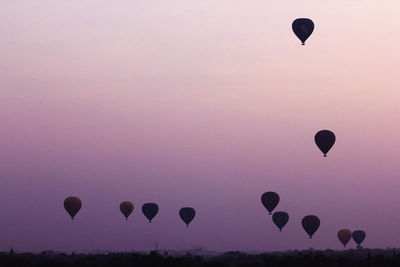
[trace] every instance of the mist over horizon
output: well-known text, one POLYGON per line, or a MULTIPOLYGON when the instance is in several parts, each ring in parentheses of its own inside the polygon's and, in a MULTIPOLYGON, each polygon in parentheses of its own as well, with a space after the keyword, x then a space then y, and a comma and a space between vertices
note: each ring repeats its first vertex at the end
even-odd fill
MULTIPOLYGON (((343 249, 336 232, 341 229, 364 230, 367 234, 362 246, 369 248, 400 247, 400 215, 397 211, 399 204, 400 98, 399 61, 400 29, 397 25, 400 2, 392 0, 383 3, 376 0, 354 1, 308 1, 304 3, 261 1, 196 1, 190 0, 109 2, 104 0, 71 1, 4 1, 0 3, 0 209, 0 251, 9 251, 11 247, 19 251, 150 251, 158 244, 161 250, 188 250, 198 248, 213 251, 281 251, 309 249, 343 249), (279 232, 259 199, 265 191, 279 192, 280 201, 275 210, 289 213, 289 223, 279 232), (303 47, 290 27, 295 18, 311 18, 315 24, 314 32, 303 47), (336 142, 325 159, 314 142, 314 135, 325 128, 336 134, 336 142), (310 240, 301 225, 302 218, 311 213, 322 220, 318 230, 310 240), (83 207, 72 221, 62 205, 67 196, 79 196, 83 207), (153 201, 159 205, 159 212, 150 225, 141 210, 142 204, 153 201), (187 228, 178 211, 187 206, 196 208, 196 216, 187 228), (131 201, 135 206, 127 221, 118 209, 121 201, 131 201)), ((351 240, 346 248, 356 248, 351 240)))

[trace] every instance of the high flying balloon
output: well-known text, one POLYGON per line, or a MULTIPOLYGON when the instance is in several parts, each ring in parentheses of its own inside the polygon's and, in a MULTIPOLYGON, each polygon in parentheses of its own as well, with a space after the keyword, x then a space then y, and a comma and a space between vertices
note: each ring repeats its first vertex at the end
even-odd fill
POLYGON ((288 213, 280 211, 273 213, 272 218, 272 219, 274 223, 279 229, 281 232, 282 230, 282 228, 288 223, 289 217, 288 213))
POLYGON ((324 157, 326 157, 328 152, 333 146, 336 140, 335 134, 331 131, 327 130, 322 130, 318 132, 317 132, 314 138, 315 140, 315 142, 318 147, 324 155, 324 157))
POLYGON ((302 226, 303 228, 309 236, 310 240, 311 239, 313 235, 318 229, 320 225, 320 221, 318 217, 314 215, 307 215, 309 216, 305 216, 302 220, 302 226))
POLYGON ((180 209, 179 214, 181 219, 185 222, 187 227, 188 227, 189 223, 193 220, 196 214, 195 210, 191 207, 184 207, 180 209))
POLYGON ((346 229, 342 229, 338 231, 337 235, 339 240, 343 245, 345 247, 348 242, 349 242, 352 237, 352 232, 350 230, 346 229))
POLYGON ((146 203, 142 205, 142 211, 145 216, 149 221, 150 224, 152 220, 155 216, 156 216, 159 210, 159 208, 157 204, 155 203, 146 203))
POLYGON ((134 206, 132 202, 128 201, 123 201, 125 202, 120 203, 120 210, 125 217, 126 219, 127 220, 129 216, 133 211, 134 210, 134 206))
POLYGON ((296 36, 301 40, 303 46, 304 44, 305 46, 305 41, 309 38, 312 33, 314 29, 314 24, 312 20, 307 18, 299 18, 295 20, 294 20, 292 24, 292 29, 296 36))
POLYGON ((271 216, 272 211, 275 209, 279 202, 280 198, 278 194, 274 192, 265 192, 261 197, 261 201, 264 206, 268 211, 271 216))
POLYGON ((71 197, 67 197, 64 201, 64 207, 65 209, 71 217, 72 221, 77 213, 78 213, 82 206, 82 202, 79 198, 74 196, 69 196, 71 197))

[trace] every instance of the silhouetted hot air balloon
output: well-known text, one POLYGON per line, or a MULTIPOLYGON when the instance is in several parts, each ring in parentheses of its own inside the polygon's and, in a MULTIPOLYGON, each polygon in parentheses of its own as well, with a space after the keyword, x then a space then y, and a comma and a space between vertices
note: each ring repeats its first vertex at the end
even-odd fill
POLYGON ((294 20, 292 24, 292 27, 293 31, 297 37, 301 40, 303 46, 304 44, 305 46, 305 42, 309 37, 312 33, 314 29, 314 24, 312 20, 307 18, 299 18, 295 20, 294 20))
POLYGON ((189 223, 193 220, 196 214, 195 210, 193 208, 189 207, 184 207, 180 209, 179 214, 182 220, 186 223, 186 224, 188 228, 189 223))
POLYGON ((366 233, 364 231, 360 230, 357 230, 353 232, 352 235, 353 240, 357 243, 357 244, 359 248, 361 243, 362 243, 366 236, 366 233))
POLYGON ((310 240, 315 232, 316 232, 320 225, 320 221, 318 217, 314 215, 307 215, 309 216, 305 216, 302 220, 302 224, 303 228, 309 236, 310 240))
POLYGON ((330 149, 331 149, 335 142, 336 138, 334 133, 328 130, 322 130, 318 132, 317 132, 314 139, 315 139, 315 142, 319 149, 324 153, 324 157, 326 157, 326 155, 330 149))
POLYGON ((146 203, 142 205, 142 211, 145 216, 149 221, 150 224, 152 220, 155 216, 156 216, 159 210, 159 208, 157 204, 155 203, 146 203))
POLYGON ((80 199, 79 198, 74 196, 69 196, 71 197, 67 197, 64 201, 64 207, 65 209, 71 217, 72 221, 74 217, 82 207, 82 203, 80 199))
POLYGON ((134 206, 132 202, 128 201, 125 201, 120 204, 120 209, 123 215, 125 216, 126 220, 127 220, 129 215, 133 212, 134 208, 134 206))
POLYGON ((345 247, 348 242, 349 242, 352 237, 352 232, 350 230, 346 229, 342 229, 340 230, 339 230, 337 234, 338 238, 340 241, 344 246, 345 247))
POLYGON ((261 201, 264 206, 269 212, 270 215, 277 205, 278 205, 280 198, 278 194, 274 192, 265 192, 261 197, 261 201))
POLYGON ((288 213, 280 211, 278 212, 273 213, 272 217, 273 221, 277 227, 278 227, 281 232, 282 230, 282 229, 287 223, 289 219, 289 217, 288 213))

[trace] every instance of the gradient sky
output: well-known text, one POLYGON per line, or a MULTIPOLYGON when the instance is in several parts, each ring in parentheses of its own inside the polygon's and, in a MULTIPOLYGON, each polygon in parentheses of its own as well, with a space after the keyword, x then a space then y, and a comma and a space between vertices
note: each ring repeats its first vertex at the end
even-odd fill
POLYGON ((161 249, 247 250, 252 251, 315 248, 342 249, 335 235, 340 228, 362 229, 367 232, 365 247, 400 246, 400 180, 400 133, 399 78, 400 56, 399 0, 357 0, 299 1, 165 0, 114 1, 98 0, 40 0, 34 1, 2 0, 0 7, 0 250, 40 251, 46 249, 66 251, 123 250, 150 250, 157 240, 161 249), (280 234, 260 202, 261 193, 272 190, 282 197, 277 209, 290 213, 290 221, 280 234), (291 23, 297 17, 310 17, 315 23, 315 31, 304 47, 291 31, 291 23), (338 140, 326 159, 314 144, 314 134, 323 128, 335 131, 338 140), (321 226, 311 242, 301 227, 301 217, 313 213, 321 218, 321 226), (64 198, 70 195, 80 196, 84 205, 72 223, 62 205, 64 198), (152 224, 148 224, 140 209, 144 202, 158 202, 161 210, 152 224), (198 215, 187 230, 177 212, 183 206, 193 206, 198 215), (136 206, 127 223, 119 210, 119 202, 130 199, 136 206))

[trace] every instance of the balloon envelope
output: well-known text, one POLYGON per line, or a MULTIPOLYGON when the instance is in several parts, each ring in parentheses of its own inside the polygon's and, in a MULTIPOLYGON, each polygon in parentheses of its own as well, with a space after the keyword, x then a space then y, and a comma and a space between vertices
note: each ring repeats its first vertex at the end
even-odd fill
POLYGON ((272 217, 273 221, 275 224, 279 229, 281 231, 282 229, 287 223, 289 219, 289 217, 288 213, 280 211, 278 212, 273 213, 272 217))
POLYGON ((318 217, 314 215, 307 215, 309 216, 305 216, 302 220, 302 224, 303 228, 309 236, 310 238, 310 240, 315 232, 316 232, 320 225, 320 221, 318 217))
POLYGON ((142 211, 145 216, 149 221, 150 224, 152 220, 155 216, 156 216, 159 210, 159 208, 157 204, 155 203, 146 203, 142 205, 142 211))
POLYGON ((194 219, 196 213, 194 209, 190 207, 184 207, 180 209, 179 214, 181 218, 186 224, 188 226, 190 222, 194 219))
POLYGON ((280 199, 279 195, 277 193, 273 192, 265 192, 261 197, 261 201, 264 206, 269 212, 270 215, 272 212, 278 204, 280 199))
POLYGON ((127 220, 128 218, 128 216, 133 212, 134 208, 134 206, 132 202, 128 201, 123 201, 125 202, 120 203, 120 209, 122 213, 125 217, 127 220))
POLYGON ((346 229, 343 229, 339 230, 337 234, 338 238, 343 245, 345 247, 348 242, 349 242, 352 237, 352 232, 350 230, 346 229))
POLYGON ((315 139, 315 142, 319 149, 324 153, 324 157, 326 157, 326 155, 331 148, 332 148, 334 144, 336 139, 335 135, 332 131, 326 130, 320 130, 322 131, 317 132, 314 139, 315 139))
POLYGON ((299 18, 295 20, 294 20, 292 24, 292 29, 296 36, 301 40, 302 44, 303 45, 304 45, 306 40, 309 38, 312 33, 314 29, 314 25, 313 21, 307 18, 299 18))
POLYGON ((71 197, 67 197, 64 201, 64 207, 65 209, 71 217, 72 220, 74 217, 82 207, 82 203, 80 199, 79 198, 74 196, 69 196, 71 197))
POLYGON ((353 232, 352 235, 353 240, 358 244, 356 245, 360 245, 362 243, 366 236, 366 233, 364 231, 360 230, 357 230, 353 232))

